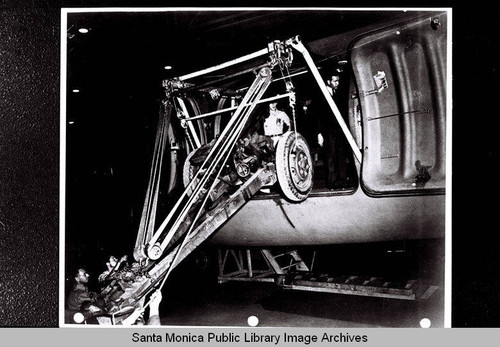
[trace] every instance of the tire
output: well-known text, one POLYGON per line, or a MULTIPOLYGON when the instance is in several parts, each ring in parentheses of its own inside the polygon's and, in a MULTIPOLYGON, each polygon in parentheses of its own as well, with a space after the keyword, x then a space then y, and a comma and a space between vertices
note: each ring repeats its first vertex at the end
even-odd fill
POLYGON ((312 189, 313 183, 313 170, 312 159, 308 145, 304 138, 300 134, 290 131, 282 135, 277 143, 276 152, 276 171, 279 184, 286 198, 294 202, 299 202, 305 200, 312 189))

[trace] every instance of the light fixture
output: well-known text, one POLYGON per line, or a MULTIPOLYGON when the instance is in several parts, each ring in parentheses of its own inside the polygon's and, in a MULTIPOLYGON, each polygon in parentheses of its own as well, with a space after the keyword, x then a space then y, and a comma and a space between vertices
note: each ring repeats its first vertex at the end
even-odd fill
POLYGON ((78 29, 79 32, 83 34, 85 34, 89 32, 89 29, 85 28, 82 28, 78 29))
POLYGON ((72 92, 74 93, 78 93, 81 91, 78 89, 73 89, 72 92))
POLYGON ((170 70, 173 68, 171 67, 173 66, 167 65, 163 68, 166 70, 170 70))
POLYGON ((76 122, 73 121, 69 121, 68 124, 72 125, 76 122))

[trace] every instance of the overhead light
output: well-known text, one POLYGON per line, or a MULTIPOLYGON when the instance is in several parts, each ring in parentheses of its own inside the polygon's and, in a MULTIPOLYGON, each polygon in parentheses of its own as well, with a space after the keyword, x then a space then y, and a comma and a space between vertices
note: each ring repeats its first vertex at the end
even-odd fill
POLYGON ((173 66, 167 65, 163 68, 166 70, 170 70, 173 68, 171 67, 173 66))
POLYGON ((72 125, 76 122, 73 121, 69 121, 68 124, 72 125))
POLYGON ((85 28, 81 28, 77 30, 80 31, 78 32, 85 34, 89 32, 89 29, 85 28))
POLYGON ((74 93, 78 93, 81 91, 78 89, 73 89, 72 92, 74 93))

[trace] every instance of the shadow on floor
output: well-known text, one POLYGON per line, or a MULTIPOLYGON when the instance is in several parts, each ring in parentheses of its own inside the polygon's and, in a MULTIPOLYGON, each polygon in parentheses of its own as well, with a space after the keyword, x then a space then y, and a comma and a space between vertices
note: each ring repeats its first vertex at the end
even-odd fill
POLYGON ((270 283, 248 283, 234 282, 204 289, 200 287, 198 293, 172 294, 169 302, 162 307, 162 324, 167 325, 192 326, 247 326, 247 318, 254 315, 259 318, 260 326, 279 327, 420 327, 419 322, 424 318, 430 319, 433 327, 443 327, 444 309, 442 291, 437 291, 428 301, 412 301, 311 292, 283 290, 270 283))

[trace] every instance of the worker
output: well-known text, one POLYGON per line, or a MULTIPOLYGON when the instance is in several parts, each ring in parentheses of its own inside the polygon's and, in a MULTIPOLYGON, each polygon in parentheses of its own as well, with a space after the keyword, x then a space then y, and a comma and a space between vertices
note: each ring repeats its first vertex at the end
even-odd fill
POLYGON ((89 291, 88 286, 90 276, 84 268, 79 268, 76 273, 74 279, 74 285, 67 298, 66 305, 66 323, 72 323, 71 317, 77 312, 79 312, 84 304, 94 302, 97 297, 96 293, 89 291))
MULTIPOLYGON (((349 188, 353 186, 353 161, 345 135, 331 111, 325 113, 326 116, 319 114, 317 128, 318 126, 317 143, 323 149, 326 168, 326 187, 331 190, 344 189, 349 188)), ((347 114, 348 110, 345 86, 341 85, 340 72, 334 71, 326 82, 327 88, 343 118, 347 123, 347 114)))
MULTIPOLYGON (((337 74, 333 74, 326 82, 328 92, 332 97, 336 103, 338 108, 339 99, 338 94, 338 93, 340 82, 340 78, 337 74)), ((324 143, 324 138, 321 132, 319 132, 317 136, 317 140, 320 147, 323 147, 324 143)))
POLYGON ((128 257, 125 254, 118 262, 117 258, 112 255, 111 255, 106 263, 106 268, 107 268, 104 272, 99 275, 98 279, 99 283, 103 283, 107 280, 111 279, 115 273, 119 270, 120 266, 125 262, 126 262, 128 257))
POLYGON ((276 145, 280 135, 284 134, 290 127, 290 119, 286 113, 282 111, 277 109, 277 102, 271 102, 269 105, 269 111, 267 116, 264 121, 264 134, 273 138, 274 145, 276 145))
POLYGON ((333 74, 327 82, 327 88, 331 96, 337 95, 339 88, 340 82, 340 78, 338 74, 333 74))

